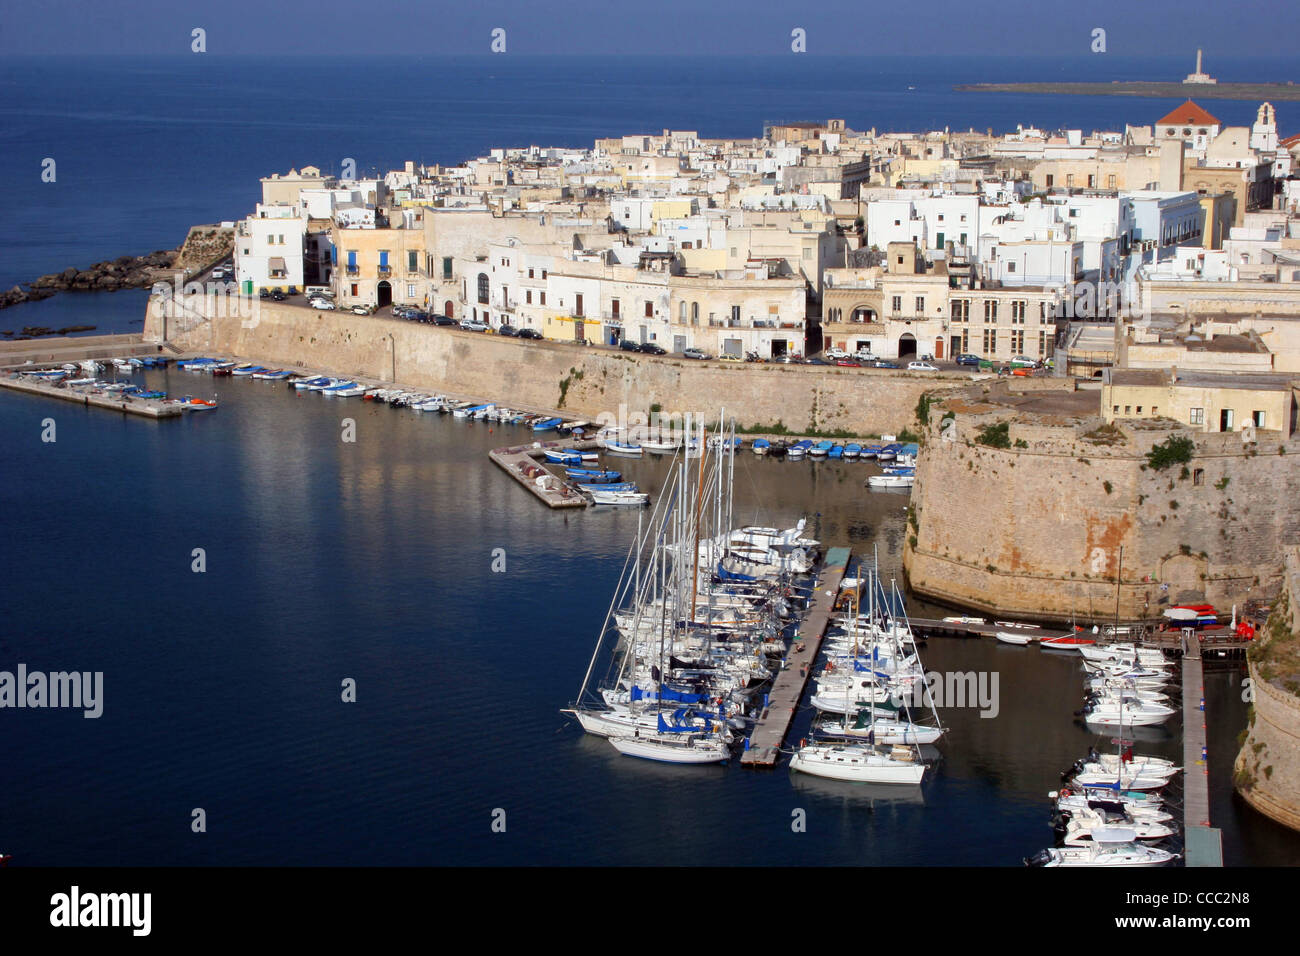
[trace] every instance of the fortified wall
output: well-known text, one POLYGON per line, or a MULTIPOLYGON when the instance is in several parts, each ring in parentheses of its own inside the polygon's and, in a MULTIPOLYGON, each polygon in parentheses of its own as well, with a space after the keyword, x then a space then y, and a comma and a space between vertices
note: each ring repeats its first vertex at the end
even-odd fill
POLYGON ((1168 420, 1120 422, 1108 427, 1098 415, 1098 392, 1061 390, 1014 393, 1003 384, 965 389, 932 407, 918 463, 904 564, 912 588, 926 597, 990 612, 1069 622, 1154 619, 1173 603, 1212 603, 1223 613, 1251 598, 1270 599, 1283 583, 1282 548, 1300 537, 1300 444, 1263 429, 1246 445, 1240 433, 1199 434, 1168 420), (1184 436, 1195 443, 1190 461, 1156 470, 1147 453, 1173 436, 1184 436))
POLYGON ((619 413, 620 404, 633 411, 715 415, 721 405, 745 428, 768 430, 779 423, 795 434, 842 432, 865 436, 916 428, 917 399, 944 379, 934 373, 792 365, 701 362, 670 357, 635 356, 605 349, 510 338, 346 312, 323 311, 266 300, 236 300, 249 315, 220 315, 211 300, 195 296, 176 303, 154 296, 146 312, 145 341, 171 343, 183 350, 237 356, 266 363, 383 381, 539 409, 563 409, 580 418, 619 413))
POLYGON ((1285 585, 1269 618, 1249 652, 1249 669, 1254 696, 1248 731, 1234 767, 1234 785, 1240 795, 1255 809, 1291 829, 1300 830, 1300 623, 1295 612, 1295 602, 1300 596, 1300 548, 1285 549, 1285 585))

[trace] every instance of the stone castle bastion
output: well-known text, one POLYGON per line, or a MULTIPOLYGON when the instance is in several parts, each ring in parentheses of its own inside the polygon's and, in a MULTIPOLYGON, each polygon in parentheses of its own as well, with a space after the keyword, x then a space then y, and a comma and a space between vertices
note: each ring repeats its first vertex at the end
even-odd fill
POLYGON ((1242 433, 1198 433, 1168 419, 1105 423, 1099 414, 1099 393, 1057 379, 1055 385, 1031 380, 971 386, 936 396, 928 415, 916 475, 903 562, 912 588, 928 598, 993 613, 1080 623, 1112 620, 1117 615, 1127 621, 1159 619, 1163 608, 1180 603, 1212 603, 1225 614, 1249 599, 1268 600, 1277 594, 1283 579, 1282 549, 1300 538, 1300 444, 1276 431, 1259 430, 1245 443, 1242 433), (1153 448, 1179 436, 1192 441, 1191 459, 1157 470, 1147 458, 1153 448))

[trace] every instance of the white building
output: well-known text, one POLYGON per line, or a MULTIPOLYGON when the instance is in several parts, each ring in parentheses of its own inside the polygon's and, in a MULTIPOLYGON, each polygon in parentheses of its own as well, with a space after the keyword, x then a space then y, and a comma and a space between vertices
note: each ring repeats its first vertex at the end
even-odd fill
POLYGON ((279 290, 302 289, 304 285, 304 240, 307 229, 307 218, 300 205, 268 205, 259 203, 255 214, 239 222, 236 230, 234 260, 237 284, 243 294, 255 294, 264 289, 279 290))

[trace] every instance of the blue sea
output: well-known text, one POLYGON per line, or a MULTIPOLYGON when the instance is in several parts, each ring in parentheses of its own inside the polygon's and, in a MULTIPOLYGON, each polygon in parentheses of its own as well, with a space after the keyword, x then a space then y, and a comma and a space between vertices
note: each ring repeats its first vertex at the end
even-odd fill
MULTIPOLYGON (((266 382, 215 380, 170 370, 141 377, 173 393, 217 394, 220 410, 157 423, 0 393, 0 502, 6 531, 0 546, 0 669, 103 671, 104 715, 91 721, 72 711, 0 710, 6 779, 0 794, 0 848, 21 864, 649 864, 1012 865, 1051 841, 1046 793, 1088 745, 1110 746, 1074 718, 1083 694, 1077 661, 987 642, 932 638, 922 655, 930 670, 998 672, 1002 712, 993 720, 959 709, 943 714, 950 731, 920 792, 882 792, 741 767, 677 768, 631 760, 581 732, 559 712, 577 694, 637 519, 630 513, 550 513, 489 463, 486 450, 521 438, 515 430, 306 395, 266 382), (339 440, 343 416, 357 419, 357 442, 339 440), (506 550, 506 572, 491 572, 493 549, 506 550), (206 812, 207 833, 191 832, 194 809, 206 812), (356 681, 356 703, 340 700, 344 680, 356 681), (56 422, 56 442, 41 441, 45 418, 56 422), (806 833, 790 827, 796 809, 807 811, 806 833), (206 571, 192 571, 194 549, 203 549, 206 571)), ((178 245, 190 224, 242 217, 260 197, 258 178, 308 164, 382 171, 406 161, 455 163, 500 145, 588 145, 599 136, 677 128, 712 136, 759 136, 764 122, 835 116, 858 128, 1120 128, 1160 117, 1173 101, 953 93, 954 83, 1069 78, 1158 79, 1187 72, 1181 60, 698 58, 491 58, 193 58, 11 59, 0 62, 0 182, 4 188, 0 280, 4 287, 70 266, 178 245), (43 158, 57 160, 57 182, 40 182, 43 158)), ((866 465, 767 462, 745 454, 736 470, 737 514, 747 522, 784 525, 805 514, 822 542, 879 554, 884 573, 900 580, 905 498, 865 492, 866 465)), ((1300 838, 1261 819, 1230 794, 1230 762, 1246 718, 1237 666, 1207 676, 1214 817, 1230 864, 1296 862, 1300 838)), ((0 312, 0 329, 87 324, 107 332, 139 329, 144 293, 69 295, 0 312)), ((1216 62, 1220 79, 1286 79, 1296 63, 1216 62)), ((651 460, 623 464, 630 477, 657 492, 666 466, 651 460)), ((1250 123, 1257 103, 1206 102, 1227 123, 1250 123)), ((1146 747, 1182 762, 1175 724, 1146 747)), ((1276 104, 1283 134, 1300 127, 1300 103, 1276 104)), ((940 612, 912 599, 913 613, 940 612)))

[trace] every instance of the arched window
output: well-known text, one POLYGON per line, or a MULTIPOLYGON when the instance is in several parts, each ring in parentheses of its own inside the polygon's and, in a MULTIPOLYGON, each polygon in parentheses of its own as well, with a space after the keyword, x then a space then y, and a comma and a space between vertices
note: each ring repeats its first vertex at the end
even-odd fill
POLYGON ((487 274, 479 273, 477 281, 478 302, 482 304, 489 304, 489 280, 487 274))
POLYGON ((699 321, 699 302, 692 302, 691 307, 691 325, 698 325, 699 321))

